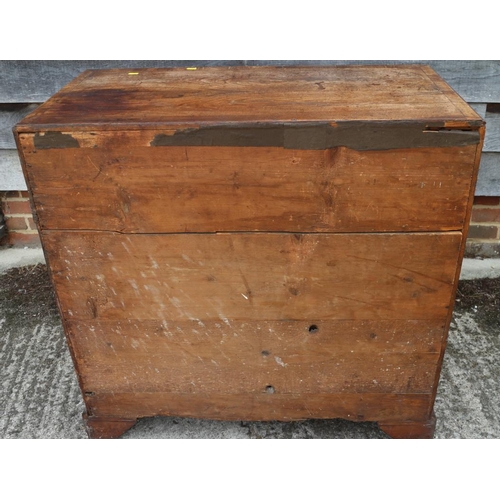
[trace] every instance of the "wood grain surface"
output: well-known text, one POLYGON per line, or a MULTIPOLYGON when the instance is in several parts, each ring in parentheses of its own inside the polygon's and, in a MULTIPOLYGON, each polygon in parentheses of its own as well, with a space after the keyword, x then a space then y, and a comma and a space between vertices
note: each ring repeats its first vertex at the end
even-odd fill
POLYGON ((404 439, 412 439, 416 438, 421 439, 432 439, 434 435, 436 424, 436 418, 433 412, 427 419, 419 422, 417 421, 402 421, 390 423, 391 422, 380 422, 378 427, 393 438, 404 439))
POLYGON ((87 71, 16 126, 16 135, 68 341, 84 396, 92 435, 117 435, 142 416, 167 415, 250 420, 290 420, 308 418, 375 420, 396 437, 431 436, 433 429, 432 407, 456 288, 484 132, 484 120, 427 66, 359 67, 241 67, 87 71))
POLYGON ((190 146, 150 147, 155 132, 75 133, 63 142, 77 141, 79 147, 35 149, 33 134, 20 134, 20 140, 41 229, 74 229, 107 230, 129 233, 242 231, 274 231, 364 232, 457 230, 464 224, 466 202, 471 183, 475 145, 437 148, 393 149, 385 151, 357 151, 343 147, 323 151, 260 147, 214 147, 190 146), (73 196, 64 195, 70 186, 73 196))
POLYGON ((83 416, 85 425, 89 438, 94 439, 104 439, 117 438, 132 427, 136 423, 136 419, 106 418, 101 418, 97 416, 89 416, 86 412, 83 416))
POLYGON ((110 233, 46 231, 43 237, 64 317, 68 319, 137 320, 225 320, 382 319, 444 319, 447 315, 451 291, 454 285, 461 234, 457 232, 442 233, 382 234, 329 234, 243 233, 155 235, 115 235, 110 233))
POLYGON ((35 128, 67 129, 87 127, 91 124, 106 126, 129 124, 180 124, 266 122, 337 122, 349 120, 361 120, 395 121, 402 120, 476 122, 476 128, 481 118, 427 66, 396 66, 290 67, 286 68, 258 67, 222 67, 200 68, 192 72, 182 68, 126 70, 89 70, 83 73, 21 122, 18 130, 25 131, 35 128))
POLYGON ((425 421, 430 410, 432 389, 441 348, 461 233, 362 234, 235 234, 117 235, 103 232, 43 231, 43 236, 71 349, 89 411, 103 419, 108 416, 133 419, 149 415, 170 415, 228 419, 291 420, 311 417, 385 420, 393 422, 398 418, 425 421))
POLYGON ((445 325, 439 321, 406 321, 402 320, 340 321, 236 321, 227 319, 223 321, 135 321, 68 321, 67 325, 85 392, 172 392, 191 394, 244 394, 270 392, 281 394, 360 393, 431 393, 445 325))
POLYGON ((150 393, 103 393, 86 396, 86 402, 90 411, 104 419, 107 416, 134 419, 140 417, 159 415, 202 418, 220 420, 276 420, 280 421, 303 420, 311 418, 320 419, 342 418, 354 421, 390 421, 393 425, 396 421, 423 421, 429 418, 431 403, 431 396, 427 394, 332 394, 310 394, 305 397, 301 395, 282 395, 275 393, 227 395, 182 394, 178 393, 154 392, 150 393))

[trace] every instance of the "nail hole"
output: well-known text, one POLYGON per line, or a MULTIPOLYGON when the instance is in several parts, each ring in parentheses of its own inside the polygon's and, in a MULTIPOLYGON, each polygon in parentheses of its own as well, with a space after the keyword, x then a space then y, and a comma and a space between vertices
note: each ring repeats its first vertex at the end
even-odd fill
POLYGON ((274 387, 271 385, 267 385, 265 389, 266 392, 270 394, 274 393, 275 391, 274 387))
POLYGON ((310 333, 314 333, 318 332, 319 329, 317 325, 313 324, 309 326, 308 330, 310 333))
POLYGON ((264 350, 261 352, 262 356, 269 356, 270 352, 266 350, 264 350))

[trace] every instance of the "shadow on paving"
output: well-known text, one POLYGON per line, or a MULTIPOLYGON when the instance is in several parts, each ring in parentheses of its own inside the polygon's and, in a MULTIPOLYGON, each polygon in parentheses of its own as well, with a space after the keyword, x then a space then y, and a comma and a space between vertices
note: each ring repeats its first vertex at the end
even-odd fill
MULTIPOLYGON (((86 438, 82 417, 84 407, 45 265, 38 265, 14 269, 0 276, 0 409, 0 438, 86 438)), ((500 278, 460 282, 435 408, 437 419, 435 438, 500 438, 500 364, 500 278)), ((143 418, 122 438, 296 438, 300 439, 313 438, 330 439, 341 438, 387 438, 374 423, 355 423, 342 420, 309 420, 301 422, 228 422, 166 417, 143 418)))

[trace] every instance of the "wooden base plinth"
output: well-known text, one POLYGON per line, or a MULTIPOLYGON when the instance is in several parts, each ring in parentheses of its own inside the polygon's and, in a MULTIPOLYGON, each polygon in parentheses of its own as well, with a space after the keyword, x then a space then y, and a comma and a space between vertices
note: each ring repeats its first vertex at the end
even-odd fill
MULTIPOLYGON (((132 427, 137 423, 137 419, 124 419, 108 417, 101 417, 89 416, 84 413, 83 416, 88 436, 92 439, 107 439, 118 438, 132 427)), ((435 431, 436 421, 434 413, 427 421, 417 422, 412 421, 388 423, 386 422, 378 424, 380 429, 394 439, 432 439, 435 431)))
POLYGON ((399 439, 432 439, 434 435, 436 423, 436 418, 434 412, 428 420, 420 422, 415 422, 407 421, 409 422, 380 423, 378 424, 380 429, 391 437, 399 439))
POLYGON ((137 419, 124 419, 108 417, 103 417, 89 416, 84 412, 83 417, 88 437, 92 439, 110 439, 119 437, 128 430, 136 423, 137 419))

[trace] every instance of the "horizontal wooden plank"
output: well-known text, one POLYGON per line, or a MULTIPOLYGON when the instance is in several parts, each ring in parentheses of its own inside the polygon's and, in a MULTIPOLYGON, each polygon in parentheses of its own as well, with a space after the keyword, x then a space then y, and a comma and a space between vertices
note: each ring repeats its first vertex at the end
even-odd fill
MULTIPOLYGON (((25 104, 0 104, 0 150, 5 149, 15 149, 16 146, 12 129, 20 120, 37 108, 39 104, 25 104)), ((478 114, 486 120, 487 124, 485 141, 483 151, 488 152, 500 152, 500 113, 496 113, 486 112, 486 103, 474 104, 471 106, 478 114)))
MULTIPOLYGON (((15 149, 16 145, 12 129, 20 120, 33 111, 38 108, 39 104, 24 104, 0 104, 0 149, 15 149)), ((487 119, 486 136, 483 151, 494 152, 500 152, 500 113, 486 113, 486 103, 472 105, 472 108, 483 118, 487 119)))
POLYGON ((134 418, 160 415, 201 418, 220 420, 266 420, 289 421, 314 418, 323 419, 341 418, 354 421, 369 421, 388 422, 410 420, 421 421, 427 419, 431 410, 433 399, 431 395, 401 394, 308 394, 306 398, 302 395, 258 394, 218 395, 189 394, 156 392, 150 393, 115 393, 99 394, 84 396, 92 414, 103 416, 119 416, 123 418, 134 418))
POLYGON ((26 184, 22 170, 17 150, 0 150, 0 191, 4 191, 19 190, 23 191, 27 190, 26 184))
POLYGON ((0 149, 16 149, 15 141, 12 129, 19 121, 38 107, 38 104, 0 104, 0 149))
POLYGON ((500 153, 487 153, 482 154, 475 194, 477 196, 500 196, 500 153))
POLYGON ((483 149, 484 152, 500 152, 500 112, 489 112, 487 109, 485 114, 486 126, 486 132, 485 141, 483 149))
MULTIPOLYGON (((483 147, 483 152, 491 153, 492 152, 500 152, 500 115, 499 108, 497 108, 495 104, 478 103, 470 105, 486 122, 486 130, 485 139, 483 147)), ((500 192, 500 185, 498 189, 500 192)))
POLYGON ((159 124, 163 126, 185 124, 194 127, 228 123, 284 123, 363 121, 408 121, 417 120, 431 124, 460 122, 462 128, 479 120, 477 114, 430 69, 424 66, 398 66, 298 67, 279 68, 262 66, 257 68, 241 67, 220 67, 200 68, 196 71, 187 71, 183 68, 152 68, 131 72, 126 69, 88 71, 66 86, 55 96, 21 122, 24 131, 41 126, 62 129, 67 125, 80 130, 83 125, 108 127, 159 124))
POLYGON ((86 391, 99 393, 114 392, 159 392, 233 394, 263 393, 270 385, 277 394, 362 393, 431 393, 444 334, 444 321, 317 321, 312 325, 307 321, 226 321, 103 321, 93 320, 85 322, 68 321, 67 325, 80 376, 86 391))
POLYGON ((92 69, 166 67, 238 66, 246 64, 251 66, 258 65, 325 65, 330 66, 341 65, 406 64, 428 64, 435 70, 468 102, 500 102, 500 61, 470 61, 394 60, 365 61, 361 60, 351 61, 347 60, 293 61, 175 61, 133 61, 129 60, 111 61, 9 61, 0 61, 0 70, 5 82, 0 88, 0 102, 44 102, 84 70, 92 69))
POLYGON ((188 319, 199 321, 321 320, 408 319, 443 320, 447 317, 462 233, 326 234, 245 233, 148 235, 121 235, 103 232, 44 231, 42 239, 52 271, 63 313, 67 319, 135 320, 154 320, 177 321, 188 319))
POLYGON ((479 103, 481 104, 473 104, 472 107, 486 122, 486 131, 483 152, 500 152, 500 106, 493 104, 479 103))
POLYGON ((85 229, 151 233, 164 232, 266 231, 423 231, 462 229, 473 168, 476 146, 406 149, 358 152, 343 147, 325 151, 256 147, 150 147, 156 131, 83 133, 67 136, 81 147, 34 150, 32 134, 21 134, 21 141, 41 227, 45 229, 85 229), (71 188, 73 196, 60 196, 71 188))

